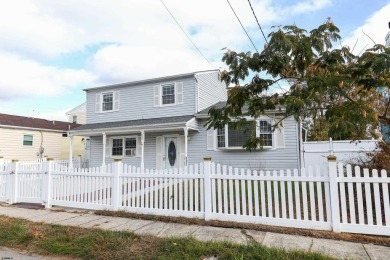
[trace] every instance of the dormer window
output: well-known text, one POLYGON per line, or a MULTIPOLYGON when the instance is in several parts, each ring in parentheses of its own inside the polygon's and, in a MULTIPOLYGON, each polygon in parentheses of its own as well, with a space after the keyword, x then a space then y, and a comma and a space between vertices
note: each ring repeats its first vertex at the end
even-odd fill
POLYGON ((171 105, 183 104, 183 83, 181 82, 177 82, 175 83, 170 83, 154 86, 154 107, 173 106, 171 105))
POLYGON ((102 111, 112 111, 113 109, 113 92, 110 92, 106 93, 102 93, 102 111))
POLYGON ((162 85, 162 105, 173 104, 175 104, 175 84, 168 84, 166 85, 162 85))
POLYGON ((97 94, 96 93, 96 98, 95 102, 96 106, 95 109, 96 113, 108 112, 117 111, 119 110, 119 99, 120 101, 119 95, 119 91, 112 91, 108 92, 104 92, 97 94))

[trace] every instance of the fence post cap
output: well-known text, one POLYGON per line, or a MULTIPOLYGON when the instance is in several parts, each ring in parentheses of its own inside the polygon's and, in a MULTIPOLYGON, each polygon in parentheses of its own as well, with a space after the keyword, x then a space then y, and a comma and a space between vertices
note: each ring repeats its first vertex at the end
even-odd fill
POLYGON ((53 161, 55 159, 53 158, 47 158, 47 161, 53 161))
POLYGON ((211 161, 212 158, 209 156, 207 156, 202 159, 205 161, 211 161))
POLYGON ((17 159, 12 159, 12 163, 15 163, 20 161, 17 159))
POLYGON ((123 160, 120 158, 116 158, 115 157, 114 162, 121 162, 123 160))
POLYGON ((329 155, 328 158, 327 156, 328 162, 336 162, 337 157, 333 155, 329 155))

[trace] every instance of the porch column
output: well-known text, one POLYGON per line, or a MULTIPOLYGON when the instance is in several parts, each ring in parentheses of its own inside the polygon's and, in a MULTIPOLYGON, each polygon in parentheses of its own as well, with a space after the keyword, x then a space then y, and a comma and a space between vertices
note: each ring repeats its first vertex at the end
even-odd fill
POLYGON ((73 168, 73 135, 71 135, 69 134, 70 141, 69 146, 70 144, 69 149, 69 168, 73 168))
POLYGON ((141 132, 141 164, 140 166, 142 174, 144 171, 144 149, 145 135, 145 131, 143 130, 139 131, 141 132))
POLYGON ((103 138, 103 146, 102 157, 103 155, 102 160, 102 165, 105 165, 106 151, 106 133, 103 132, 102 134, 103 138))
POLYGON ((184 130, 184 154, 185 152, 184 160, 185 160, 184 162, 184 166, 188 166, 188 127, 185 127, 184 130))

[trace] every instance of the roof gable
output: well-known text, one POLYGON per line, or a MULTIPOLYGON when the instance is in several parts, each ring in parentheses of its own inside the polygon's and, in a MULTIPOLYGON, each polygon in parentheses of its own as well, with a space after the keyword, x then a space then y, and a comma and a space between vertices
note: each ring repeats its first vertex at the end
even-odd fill
POLYGON ((84 112, 85 114, 86 108, 86 102, 83 103, 72 109, 67 112, 66 111, 66 115, 67 115, 79 112, 84 112))

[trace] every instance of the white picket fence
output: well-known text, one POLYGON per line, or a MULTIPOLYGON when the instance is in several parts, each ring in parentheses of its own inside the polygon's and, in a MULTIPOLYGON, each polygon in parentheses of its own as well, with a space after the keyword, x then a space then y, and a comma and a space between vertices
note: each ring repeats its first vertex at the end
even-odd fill
POLYGON ((202 163, 180 169, 170 170, 142 170, 118 162, 100 167, 85 169, 70 169, 53 161, 43 162, 40 168, 28 167, 22 163, 8 164, 6 168, 0 171, 0 200, 10 203, 28 202, 43 203, 46 207, 57 206, 101 210, 123 210, 134 213, 203 218, 207 220, 218 220, 292 227, 390 236, 390 212, 389 189, 390 179, 385 171, 362 169, 358 167, 353 168, 349 165, 338 164, 331 158, 327 172, 318 167, 298 170, 263 171, 253 171, 220 165, 207 160, 202 163))

